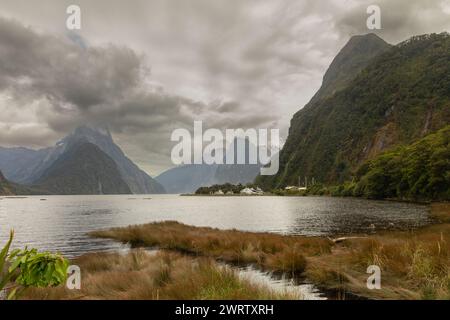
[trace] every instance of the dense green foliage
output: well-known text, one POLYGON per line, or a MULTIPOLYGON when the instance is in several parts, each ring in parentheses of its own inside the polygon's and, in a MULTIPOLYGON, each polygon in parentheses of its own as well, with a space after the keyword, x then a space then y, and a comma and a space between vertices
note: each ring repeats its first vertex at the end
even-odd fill
POLYGON ((388 152, 384 153, 362 166, 358 171, 358 183, 354 185, 353 194, 365 196, 371 198, 390 198, 450 200, 450 124, 436 133, 431 134, 415 143, 407 146, 400 147, 388 152))
POLYGON ((195 194, 200 194, 207 195, 212 194, 220 190, 225 193, 229 192, 233 192, 235 194, 239 194, 241 190, 247 187, 252 188, 256 188, 257 186, 253 184, 248 184, 244 185, 240 184, 235 185, 230 183, 226 183, 224 184, 218 185, 218 184, 207 187, 201 187, 196 190, 195 194))
MULTIPOLYGON (((330 95, 314 99, 294 116, 287 141, 280 154, 280 170, 276 176, 259 176, 256 182, 270 189, 278 189, 290 185, 296 185, 299 176, 312 178, 326 185, 341 184, 355 178, 357 169, 365 162, 392 148, 413 143, 427 134, 438 130, 450 123, 450 36, 446 34, 434 34, 413 38, 390 49, 371 60, 369 65, 355 76, 343 89, 338 88, 330 95)), ((418 191, 412 191, 411 195, 422 192, 417 184, 418 191)), ((352 52, 348 52, 348 59, 352 59, 352 52)), ((402 197, 406 187, 402 185, 402 197)), ((436 152, 435 158, 443 155, 436 152)), ((420 169, 420 166, 410 167, 420 169)))
POLYGON ((408 200, 450 200, 450 125, 410 145, 398 147, 388 151, 365 163, 360 167, 354 180, 333 186, 325 186, 317 183, 306 190, 275 190, 274 193, 280 195, 315 195, 352 196, 379 199, 390 198, 408 200))
POLYGON ((4 247, 0 252, 0 293, 6 286, 10 281, 13 275, 15 270, 8 267, 7 262, 8 264, 8 255, 9 251, 13 238, 14 234, 11 230, 9 239, 7 243, 4 247))
POLYGON ((369 65, 370 61, 378 55, 387 51, 392 46, 374 34, 369 34, 365 35, 353 36, 345 46, 334 59, 324 76, 322 85, 310 102, 314 102, 329 96, 332 96, 334 93, 343 89, 354 79, 356 75, 369 65))
POLYGON ((32 286, 35 287, 40 287, 57 286, 65 282, 67 275, 68 261, 61 256, 61 255, 48 252, 39 252, 35 249, 26 249, 13 251, 10 256, 12 270, 19 269, 20 271, 15 281, 16 283, 26 287, 32 286))
POLYGON ((22 291, 28 287, 54 287, 64 283, 67 278, 68 261, 60 255, 47 252, 39 252, 35 249, 17 249, 10 252, 10 247, 13 240, 14 232, 11 230, 9 239, 7 243, 0 253, 0 291, 4 290, 10 284, 10 288, 7 299, 13 299, 22 291))

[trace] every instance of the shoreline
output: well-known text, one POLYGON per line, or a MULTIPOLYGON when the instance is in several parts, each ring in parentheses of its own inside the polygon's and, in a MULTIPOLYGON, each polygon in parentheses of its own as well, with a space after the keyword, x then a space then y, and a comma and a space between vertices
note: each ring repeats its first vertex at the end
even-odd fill
POLYGON ((286 236, 264 233, 243 232, 235 230, 221 230, 212 228, 187 226, 176 222, 165 222, 105 230, 91 233, 91 236, 107 238, 129 243, 134 247, 148 245, 197 257, 208 257, 216 260, 247 265, 257 265, 259 269, 279 273, 290 274, 292 278, 303 277, 320 289, 324 293, 336 293, 337 299, 345 298, 356 299, 417 299, 425 297, 437 298, 450 297, 450 293, 446 287, 446 276, 433 268, 422 271, 423 265, 430 265, 450 270, 450 265, 446 257, 450 255, 450 249, 447 244, 450 239, 450 203, 436 203, 430 205, 430 214, 435 222, 429 225, 406 231, 381 231, 375 234, 362 234, 360 239, 349 238, 335 243, 329 238, 319 237, 286 236), (367 277, 366 268, 372 264, 380 264, 383 271, 384 290, 368 290, 366 286, 367 277))
MULTIPOLYGON (((216 228, 188 226, 174 221, 170 221, 115 228, 90 232, 90 236, 115 240, 131 245, 130 258, 122 262, 128 265, 135 260, 134 253, 143 248, 158 248, 162 257, 172 257, 177 261, 183 257, 183 264, 191 263, 195 265, 202 264, 206 261, 213 267, 223 263, 236 268, 251 267, 276 279, 284 276, 298 284, 311 284, 321 292, 326 298, 335 300, 346 299, 450 299, 450 279, 443 272, 450 274, 450 213, 450 202, 430 204, 430 212, 431 224, 407 230, 378 230, 373 234, 360 233, 341 238, 333 238, 322 236, 301 236, 239 231, 235 230, 221 230, 216 228), (368 290, 366 286, 367 276, 366 267, 373 264, 380 265, 382 272, 382 290, 368 290)), ((92 253, 77 257, 73 261, 83 261, 87 266, 96 265, 99 269, 88 275, 94 283, 103 277, 103 269, 109 269, 102 261, 110 259, 117 260, 124 253, 92 253)), ((58 288, 31 291, 27 298, 38 299, 52 296, 55 289, 57 299, 79 299, 71 293, 58 288)), ((270 293, 270 288, 259 288, 258 284, 248 283, 248 290, 254 294, 254 299, 270 293)), ((122 271, 116 286, 126 286, 135 271, 122 271)), ((235 273, 227 276, 236 288, 245 284, 238 284, 235 273)), ((185 280, 177 277, 171 285, 176 286, 185 280)), ((90 291, 84 295, 89 299, 94 294, 90 291)), ((111 294, 105 291, 103 298, 110 298, 111 294)), ((246 295, 245 299, 253 299, 252 296, 246 295)), ((169 258, 161 258, 157 261, 165 261, 169 258)), ((196 298, 184 295, 184 299, 196 298)), ((113 284, 105 283, 106 288, 113 284)), ((201 285, 211 285, 207 282, 201 285)), ((178 273, 176 267, 173 272, 178 273)), ((151 299, 156 297, 146 296, 151 299)), ((289 299, 293 297, 283 296, 289 299)))
POLYGON ((329 195, 307 194, 302 195, 298 194, 283 194, 269 193, 265 193, 261 195, 247 195, 235 194, 231 195, 223 194, 225 195, 203 194, 172 194, 174 195, 190 197, 244 197, 295 197, 302 198, 306 197, 329 198, 337 198, 344 199, 348 198, 353 199, 357 199, 371 201, 380 201, 391 202, 408 203, 422 205, 430 205, 434 203, 446 203, 446 201, 432 200, 424 200, 402 199, 392 198, 374 199, 362 197, 348 196, 335 196, 329 195))
POLYGON ((329 198, 339 198, 344 199, 346 198, 373 201, 381 201, 390 202, 409 203, 423 205, 430 205, 434 203, 449 203, 449 201, 435 200, 423 200, 405 199, 391 198, 373 199, 364 197, 346 196, 340 196, 312 194, 279 194, 266 192, 266 193, 257 195, 241 194, 225 194, 221 195, 207 194, 183 193, 183 194, 170 193, 160 194, 66 194, 44 194, 10 195, 0 195, 0 199, 24 199, 33 197, 35 198, 40 197, 65 196, 147 196, 150 201, 150 196, 167 195, 186 197, 297 197, 301 198, 306 197, 329 198))

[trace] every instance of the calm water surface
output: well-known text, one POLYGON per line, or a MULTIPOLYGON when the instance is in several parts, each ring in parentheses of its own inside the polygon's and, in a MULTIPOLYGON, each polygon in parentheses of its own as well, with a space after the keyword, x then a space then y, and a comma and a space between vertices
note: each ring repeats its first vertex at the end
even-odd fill
POLYGON ((22 247, 26 245, 43 250, 59 251, 70 257, 92 251, 115 250, 124 246, 113 241, 89 238, 85 233, 98 229, 167 220, 176 220, 190 225, 215 227, 223 229, 235 228, 240 230, 311 236, 373 231, 373 226, 377 229, 398 228, 404 229, 416 227, 429 223, 428 206, 404 203, 320 197, 203 197, 168 195, 122 195, 118 196, 43 196, 20 198, 0 197, 0 245, 6 241, 9 229, 14 228, 16 232, 14 247, 22 247))

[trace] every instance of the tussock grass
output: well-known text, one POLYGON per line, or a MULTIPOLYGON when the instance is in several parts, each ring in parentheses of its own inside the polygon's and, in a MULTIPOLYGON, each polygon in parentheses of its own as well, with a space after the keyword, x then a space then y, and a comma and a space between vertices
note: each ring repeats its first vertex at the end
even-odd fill
POLYGON ((195 259, 177 253, 161 252, 154 255, 150 255, 142 249, 136 249, 125 255, 114 253, 105 253, 87 254, 71 262, 80 266, 82 274, 82 285, 81 290, 69 290, 64 287, 37 289, 29 289, 25 294, 24 299, 93 299, 160 300, 177 299, 187 300, 196 299, 298 299, 302 297, 291 295, 275 293, 266 287, 253 284, 239 277, 233 270, 219 266, 212 260, 207 258, 195 259))
POLYGON ((265 233, 255 233, 192 227, 175 222, 165 222, 111 229, 92 233, 94 236, 114 239, 137 245, 153 246, 199 256, 212 258, 238 264, 253 264, 272 271, 304 276, 324 289, 338 291, 338 297, 345 298, 347 293, 369 298, 382 299, 450 299, 450 203, 441 203, 431 205, 432 216, 440 223, 415 230, 407 231, 385 232, 356 239, 350 239, 338 244, 323 238, 284 236, 265 233), (368 275, 366 271, 369 265, 378 265, 382 271, 381 280, 382 290, 369 290, 366 286, 368 275))
POLYGON ((305 255, 312 256, 331 252, 332 243, 328 239, 285 236, 275 234, 243 232, 232 230, 227 231, 203 227, 192 227, 177 222, 169 221, 165 222, 111 229, 91 233, 94 237, 110 238, 134 245, 152 246, 200 256, 205 256, 236 264, 254 264, 271 271, 295 274, 300 274, 306 269, 306 263, 305 255))
POLYGON ((450 223, 450 203, 448 202, 446 203, 432 203, 431 206, 431 211, 432 217, 441 223, 450 223))
MULTIPOLYGON (((385 232, 362 239, 351 239, 333 249, 333 254, 319 257, 306 273, 309 278, 327 288, 339 287, 343 290, 356 293, 373 298, 398 299, 450 299, 450 222, 450 204, 446 203, 432 204, 432 215, 443 222, 415 230, 407 231, 385 232), (369 265, 378 265, 382 271, 381 279, 382 285, 382 290, 367 290, 364 285, 367 278, 366 270, 369 265), (337 271, 342 277, 334 277, 325 275, 331 271, 337 271)), ((313 264, 310 260, 309 265, 313 264)))

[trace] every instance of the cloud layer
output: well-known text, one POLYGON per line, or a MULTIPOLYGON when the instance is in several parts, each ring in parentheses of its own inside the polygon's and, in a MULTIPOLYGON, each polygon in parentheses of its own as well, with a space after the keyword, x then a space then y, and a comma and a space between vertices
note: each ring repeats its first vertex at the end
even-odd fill
MULTIPOLYGON (((233 0, 221 1, 197 0, 184 1, 170 0, 94 1, 82 0, 76 1, 82 11, 82 31, 75 33, 65 30, 65 9, 72 1, 40 0, 39 5, 22 0, 0 0, 0 86, 0 145, 48 146, 80 124, 108 125, 114 137, 132 159, 152 174, 171 166, 169 158, 171 149, 170 134, 175 127, 191 128, 194 120, 203 120, 206 127, 228 128, 279 127, 285 137, 291 116, 306 103, 320 86, 322 76, 330 62, 351 35, 366 33, 366 8, 372 1, 340 0, 318 1, 233 0)), ((382 30, 376 32, 392 44, 417 34, 450 30, 450 0, 380 0, 377 4, 382 8, 382 30)))

